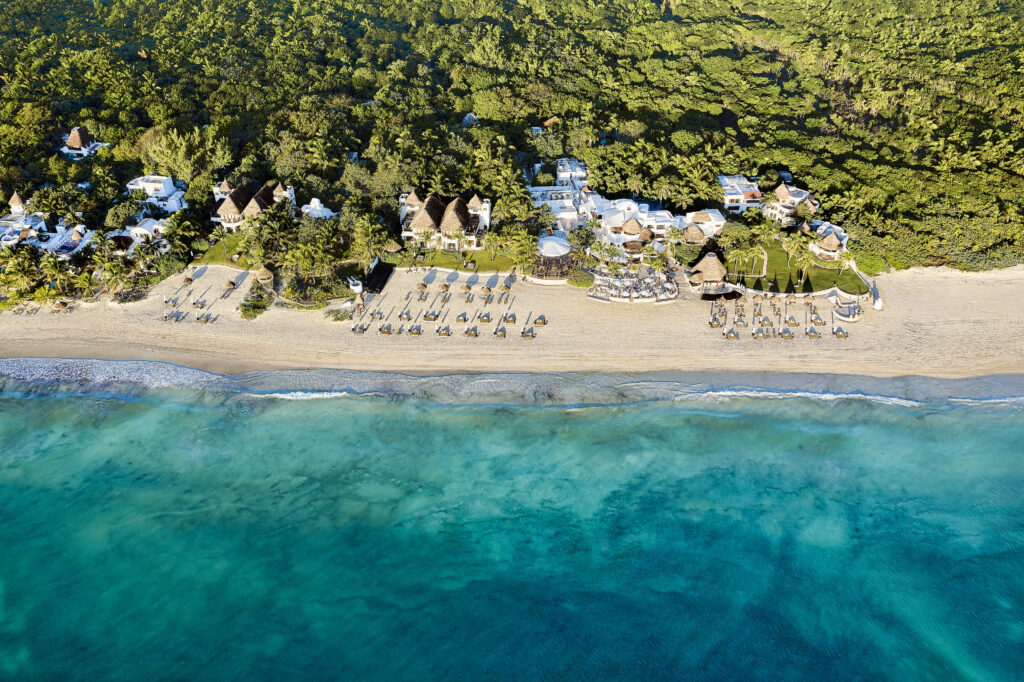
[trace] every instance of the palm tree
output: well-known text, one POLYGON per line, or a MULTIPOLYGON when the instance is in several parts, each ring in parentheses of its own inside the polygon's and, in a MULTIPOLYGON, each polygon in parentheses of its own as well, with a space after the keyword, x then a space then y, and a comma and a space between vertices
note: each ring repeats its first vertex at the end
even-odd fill
POLYGON ((380 254, 388 241, 388 236, 383 227, 374 223, 366 216, 362 216, 358 222, 353 237, 352 251, 366 275, 369 271, 370 267, 380 254))
POLYGON ((101 277, 106 287, 111 290, 116 294, 119 294, 129 279, 129 274, 131 267, 130 260, 126 257, 111 260, 101 272, 101 277))
POLYGON ((751 231, 757 243, 761 245, 765 245, 770 243, 774 239, 778 229, 772 224, 765 220, 757 221, 752 227, 751 231))
POLYGON ((135 247, 134 252, 136 273, 140 274, 144 271, 149 269, 157 254, 157 249, 155 241, 151 235, 145 234, 135 247))
POLYGON ((226 245, 226 241, 228 234, 227 230, 222 225, 218 224, 216 228, 211 232, 211 237, 222 245, 223 254, 225 259, 227 258, 226 245))
POLYGON ((17 249, 13 258, 7 264, 2 275, 4 286, 18 296, 24 296, 35 284, 39 279, 39 271, 35 260, 36 250, 29 248, 17 249))
POLYGON ((816 261, 812 253, 809 250, 805 249, 794 255, 795 265, 799 270, 801 274, 799 282, 801 286, 802 286, 811 268, 816 266, 816 261))
POLYGON ((48 253, 42 257, 39 268, 45 279, 52 285, 54 289, 60 293, 64 293, 71 281, 71 275, 64 262, 59 259, 52 253, 48 253))
POLYGON ((180 211, 171 215, 167 220, 164 228, 163 237, 169 244, 173 252, 182 254, 186 251, 192 254, 190 246, 191 242, 198 234, 198 226, 187 218, 184 212, 180 211))

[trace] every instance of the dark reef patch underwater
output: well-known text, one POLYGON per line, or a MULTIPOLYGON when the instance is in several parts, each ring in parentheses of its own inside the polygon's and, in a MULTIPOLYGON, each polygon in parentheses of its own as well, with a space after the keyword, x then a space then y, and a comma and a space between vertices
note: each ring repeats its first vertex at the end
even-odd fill
POLYGON ((1024 653, 1024 400, 1020 376, 958 381, 843 377, 699 375, 500 375, 429 377, 331 372, 274 372, 227 378, 160 364, 37 360, 0 363, 0 679, 381 680, 921 679, 1020 680, 1024 653))

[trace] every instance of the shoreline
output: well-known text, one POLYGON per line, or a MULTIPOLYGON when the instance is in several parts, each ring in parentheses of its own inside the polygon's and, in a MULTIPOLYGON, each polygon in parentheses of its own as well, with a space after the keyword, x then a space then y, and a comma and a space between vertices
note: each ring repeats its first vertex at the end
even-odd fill
POLYGON ((860 399, 909 407, 937 403, 998 403, 1024 408, 1024 373, 987 375, 951 379, 906 375, 897 377, 773 372, 689 371, 657 371, 637 373, 589 372, 536 373, 510 372, 419 374, 378 371, 357 371, 324 369, 258 371, 228 376, 165 362, 58 358, 0 358, 0 392, 130 397, 154 391, 194 391, 301 400, 343 397, 413 398, 450 406, 549 406, 572 408, 697 400, 715 402, 737 398, 802 398, 825 401, 860 399))
MULTIPOLYGON (((241 291, 222 301, 217 295, 226 277, 239 275, 238 270, 209 265, 194 286, 196 296, 214 299, 207 309, 219 318, 212 324, 162 322, 163 298, 184 293, 180 275, 158 284, 143 301, 121 305, 105 301, 86 303, 69 315, 51 315, 46 308, 34 316, 0 316, 0 358, 65 358, 165 362, 228 376, 258 371, 323 369, 394 372, 410 375, 581 372, 758 372, 844 376, 960 378, 1024 373, 1024 355, 1018 351, 1024 337, 1024 265, 1000 271, 967 273, 941 268, 915 269, 876 277, 886 305, 882 311, 867 309, 861 321, 843 325, 850 333, 850 339, 823 338, 816 341, 800 337, 791 341, 725 340, 706 324, 710 304, 689 298, 666 305, 604 303, 587 298, 584 290, 516 282, 508 306, 489 306, 488 313, 517 312, 520 325, 508 325, 510 338, 498 339, 489 333, 496 324, 482 325, 479 339, 464 338, 456 311, 474 314, 485 311, 479 303, 465 304, 457 293, 441 321, 453 329, 448 339, 433 334, 432 323, 423 323, 424 336, 379 337, 367 313, 377 307, 386 315, 383 321, 398 325, 398 312, 408 306, 418 317, 434 304, 436 286, 431 287, 431 300, 422 304, 403 299, 425 273, 396 271, 382 295, 368 304, 365 319, 372 329, 364 335, 351 334, 351 322, 331 322, 319 311, 300 311, 274 307, 252 322, 241 320, 236 309, 241 291), (551 321, 532 341, 518 338, 522 320, 542 314, 551 321)), ((803 316, 803 305, 791 307, 791 312, 803 316)))

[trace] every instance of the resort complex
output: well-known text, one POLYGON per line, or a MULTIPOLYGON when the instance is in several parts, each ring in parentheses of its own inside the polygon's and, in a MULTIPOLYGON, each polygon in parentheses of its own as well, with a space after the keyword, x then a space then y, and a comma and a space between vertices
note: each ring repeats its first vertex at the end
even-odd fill
MULTIPOLYGON (((83 302, 108 290, 120 301, 135 300, 134 291, 165 277, 166 262, 187 251, 196 260, 185 268, 180 286, 166 298, 162 322, 217 324, 229 303, 243 319, 253 319, 272 306, 327 308, 328 321, 350 320, 355 335, 423 337, 428 330, 442 338, 536 339, 567 315, 529 309, 530 286, 579 288, 586 302, 656 305, 709 301, 708 319, 694 321, 735 341, 748 328, 753 339, 820 340, 825 308, 830 311, 835 339, 849 335, 834 322, 859 320, 869 298, 877 308, 882 301, 849 257, 849 234, 821 217, 821 202, 787 177, 764 197, 755 180, 739 175, 719 176, 720 197, 679 213, 634 193, 606 196, 592 186, 590 170, 582 160, 564 156, 525 170, 525 214, 517 220, 494 212, 492 199, 471 190, 452 195, 413 189, 399 194, 392 228, 383 216, 352 225, 314 196, 299 204, 295 187, 275 178, 258 183, 242 175, 208 185, 212 198, 208 224, 205 228, 185 198, 189 185, 167 174, 147 173, 126 182, 123 195, 102 224, 88 228, 84 215, 55 210, 49 189, 38 188, 36 202, 15 191, 8 199, 9 211, 0 221, 10 304, 17 314, 38 310, 25 300, 60 302, 64 313, 75 309, 75 290, 83 302), (68 283, 45 286, 29 297, 10 274, 50 256, 68 273, 68 283), (251 271, 252 277, 231 277, 213 299, 210 284, 199 290, 196 284, 211 266, 251 271), (789 312, 797 301, 807 302, 805 322, 789 312), (398 306, 393 290, 399 278, 407 283, 398 306), (425 272, 413 288, 408 277, 425 272), (312 235, 306 244, 295 242, 303 234, 312 235)), ((96 152, 95 142, 82 130, 69 132, 69 141, 96 152)))

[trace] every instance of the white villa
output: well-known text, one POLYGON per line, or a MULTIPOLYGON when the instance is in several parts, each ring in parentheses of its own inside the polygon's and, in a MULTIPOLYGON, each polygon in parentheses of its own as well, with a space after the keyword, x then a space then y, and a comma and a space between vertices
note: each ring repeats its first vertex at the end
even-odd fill
POLYGON ((168 213, 172 213, 187 208, 187 203, 184 198, 184 187, 180 186, 172 177, 152 174, 130 180, 126 185, 129 192, 143 191, 146 195, 146 202, 159 207, 168 213))
POLYGON ((27 214, 23 212, 16 215, 12 213, 0 218, 0 246, 15 246, 20 245, 31 246, 41 251, 48 251, 62 257, 67 257, 80 250, 93 239, 94 233, 81 224, 71 226, 63 219, 52 227, 47 225, 44 214, 40 213, 27 214))
POLYGON ((110 146, 109 144, 99 142, 83 127, 76 126, 67 134, 62 136, 64 144, 59 151, 71 160, 79 160, 94 154, 102 147, 110 146))
POLYGON ((399 196, 401 236, 405 242, 418 246, 439 246, 446 249, 483 249, 483 239, 490 227, 491 215, 491 199, 482 199, 474 194, 469 201, 457 197, 446 204, 432 194, 423 201, 413 192, 399 196))
POLYGON ((824 260, 834 260, 842 253, 846 251, 849 237, 844 229, 829 222, 819 220, 804 224, 802 231, 818 238, 809 245, 811 252, 824 260))
POLYGON ((672 229, 682 232, 686 241, 699 244, 720 234, 725 222, 724 216, 716 209, 693 212, 680 217, 662 209, 651 209, 650 205, 629 199, 608 199, 590 190, 587 184, 588 172, 584 163, 576 159, 564 158, 556 161, 556 184, 551 186, 532 186, 528 188, 535 207, 547 206, 553 211, 557 231, 564 233, 583 227, 593 229, 598 240, 618 247, 627 258, 640 258, 644 247, 650 243, 657 252, 665 251, 663 241, 672 229))
POLYGON ((317 198, 312 198, 309 204, 301 206, 301 212, 303 216, 318 219, 330 219, 336 217, 338 213, 331 210, 322 204, 321 200, 317 198))
POLYGON ((274 203, 288 199, 295 206, 295 197, 294 188, 275 180, 268 181, 255 193, 243 185, 236 187, 226 180, 213 186, 212 191, 215 200, 214 213, 210 220, 214 223, 219 223, 231 232, 237 231, 246 218, 259 216, 274 203))
POLYGON ((791 227, 797 224, 797 212, 801 205, 805 206, 808 214, 815 214, 820 207, 820 202, 808 191, 783 183, 774 190, 774 199, 765 204, 763 211, 765 216, 785 227, 791 227))
MULTIPOLYGON (((24 243, 29 243, 38 240, 39 235, 49 233, 45 220, 44 214, 40 213, 25 214, 23 210, 19 214, 11 213, 0 218, 0 246, 13 246, 24 243)), ((44 241, 49 239, 48 235, 44 241)))
POLYGON ((726 211, 730 213, 742 213, 749 209, 761 206, 762 194, 757 185, 741 175, 718 176, 718 180, 723 190, 726 211))

